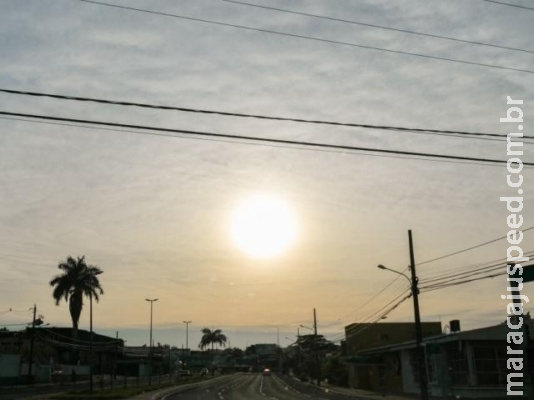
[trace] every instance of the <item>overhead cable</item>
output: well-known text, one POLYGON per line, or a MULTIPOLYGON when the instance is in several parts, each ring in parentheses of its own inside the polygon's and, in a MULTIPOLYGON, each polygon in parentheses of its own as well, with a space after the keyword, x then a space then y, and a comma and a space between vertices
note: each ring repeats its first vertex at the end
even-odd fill
MULTIPOLYGON (((437 159, 426 158, 414 156, 404 156, 388 154, 376 154, 365 152, 359 153, 340 150, 312 147, 314 148, 300 147, 292 145, 286 145, 250 142, 237 140, 221 139, 206 137, 171 135, 148 132, 141 132, 133 130, 107 128, 100 126, 93 126, 80 124, 64 123, 49 121, 36 120, 21 118, 16 118, 0 116, 0 119, 50 125, 60 126, 75 127, 85 129, 122 133, 144 134, 157 136, 168 137, 179 139, 186 139, 202 141, 239 144, 239 145, 256 146, 276 148, 329 153, 334 153, 348 155, 409 160, 415 160, 429 162, 433 162, 468 165, 479 165, 479 162, 469 161, 460 161, 437 159)), ((485 164, 484 167, 502 167, 498 164, 485 164)), ((531 169, 531 167, 525 167, 531 169)))
MULTIPOLYGON (((141 130, 140 134, 163 136, 177 138, 169 133, 174 133, 204 137, 229 138, 261 143, 273 143, 289 145, 302 146, 313 148, 323 148, 352 151, 360 151, 376 153, 404 155, 422 157, 450 160, 460 160, 496 164, 507 164, 507 160, 489 159, 433 153, 428 153, 394 150, 372 148, 333 144, 269 138, 207 132, 176 129, 165 128, 130 124, 124 124, 93 120, 64 118, 45 115, 18 113, 0 111, 0 115, 28 118, 34 118, 51 121, 59 121, 70 122, 103 126, 109 126, 141 130), (163 132, 162 133, 146 132, 147 131, 163 132)), ((528 162, 521 162, 525 166, 534 166, 534 163, 528 162)))
MULTIPOLYGON (((300 123, 316 124, 385 130, 412 132, 437 133, 442 134, 450 134, 472 136, 485 136, 492 137, 507 138, 507 135, 481 132, 472 132, 452 130, 442 130, 423 128, 402 127, 398 126, 340 122, 321 120, 304 119, 275 116, 269 116, 257 114, 236 113, 214 110, 199 109, 143 103, 124 101, 119 101, 106 99, 53 94, 49 93, 17 90, 0 88, 0 92, 11 94, 52 98, 62 100, 66 100, 124 106, 177 111, 205 114, 210 114, 234 117, 239 117, 279 121, 284 121, 300 123)), ((523 136, 522 139, 534 139, 534 136, 523 136)))
POLYGON ((534 11, 534 8, 526 6, 515 4, 498 1, 492 0, 481 0, 484 1, 501 5, 512 7, 529 10, 534 11))
MULTIPOLYGON (((415 264, 419 266, 433 262, 456 255, 472 250, 478 248, 482 247, 495 242, 500 241, 507 238, 508 237, 506 234, 505 236, 482 243, 471 247, 441 256, 425 261, 415 264)), ((524 229, 523 232, 526 232, 530 230, 534 229, 534 226, 531 226, 531 227, 524 229)))
POLYGON ((103 6, 112 7, 120 9, 176 18, 214 25, 229 27, 245 30, 273 34, 283 36, 315 41, 325 43, 359 48, 368 50, 372 50, 390 53, 417 57, 442 61, 479 66, 489 68, 534 74, 534 70, 530 70, 518 68, 477 62, 437 56, 420 53, 389 49, 385 48, 327 39, 323 38, 305 35, 294 34, 286 32, 278 31, 216 21, 168 13, 149 10, 92 0, 75 0, 78 1, 103 6))
POLYGON ((380 29, 428 37, 464 43, 501 49, 514 51, 530 53, 534 54, 534 51, 518 48, 488 43, 462 39, 446 36, 397 28, 351 20, 344 19, 328 16, 309 13, 262 5, 239 1, 233 0, 221 0, 226 2, 263 9, 282 12, 309 17, 344 23, 363 26, 380 29))

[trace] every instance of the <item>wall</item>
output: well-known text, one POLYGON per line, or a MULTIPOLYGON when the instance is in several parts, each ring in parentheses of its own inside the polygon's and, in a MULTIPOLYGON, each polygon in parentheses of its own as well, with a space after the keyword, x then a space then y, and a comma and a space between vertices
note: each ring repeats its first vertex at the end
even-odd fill
POLYGON ((19 380, 20 360, 20 356, 17 354, 0 354, 0 385, 10 385, 17 384, 19 380))

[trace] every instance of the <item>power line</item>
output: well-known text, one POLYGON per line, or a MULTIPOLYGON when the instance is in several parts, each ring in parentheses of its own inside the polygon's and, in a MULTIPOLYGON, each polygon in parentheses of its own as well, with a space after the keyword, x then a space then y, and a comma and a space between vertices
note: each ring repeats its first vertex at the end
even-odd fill
POLYGON ((503 261, 505 262, 501 262, 475 269, 469 269, 469 270, 436 278, 423 280, 421 288, 425 288, 437 286, 464 279, 473 276, 485 274, 499 270, 503 270, 508 264, 507 260, 503 261))
MULTIPOLYGON (((455 164, 478 165, 480 163, 470 161, 438 160, 427 158, 413 156, 400 156, 383 154, 361 153, 355 153, 339 150, 316 148, 311 148, 283 145, 279 145, 263 143, 245 142, 236 140, 224 139, 219 139, 204 137, 199 137, 175 135, 171 135, 162 133, 142 132, 132 130, 105 128, 101 126, 96 127, 78 124, 61 123, 48 121, 43 121, 20 118, 12 118, 0 116, 0 119, 58 126, 77 127, 85 129, 138 134, 143 134, 181 139, 197 140, 202 141, 239 144, 242 145, 266 147, 320 152, 350 155, 409 160, 414 160, 455 164)), ((497 164, 485 164, 484 167, 501 167, 497 164)))
MULTIPOLYGON (((139 125, 115 123, 93 120, 64 118, 42 115, 32 114, 16 113, 0 111, 0 115, 4 115, 27 118, 34 118, 52 121, 59 121, 70 122, 103 126, 108 126, 160 132, 165 133, 143 132, 137 132, 141 134, 164 136, 175 138, 177 137, 169 133, 177 133, 205 137, 228 138, 263 143, 273 143, 289 145, 305 146, 313 148, 324 148, 341 150, 373 152, 378 153, 403 155, 434 158, 439 159, 472 161, 484 163, 507 164, 507 160, 488 159, 484 159, 473 157, 459 156, 440 154, 381 149, 332 144, 291 140, 275 139, 263 137, 253 137, 240 135, 226 134, 208 132, 174 129, 139 125)), ((523 166, 534 166, 534 163, 523 162, 523 166)))
MULTIPOLYGON (((442 130, 381 125, 354 123, 349 123, 321 120, 316 120, 254 114, 235 113, 215 110, 196 109, 181 107, 132 102, 111 100, 107 99, 82 97, 67 95, 62 95, 40 92, 13 90, 4 88, 0 88, 0 92, 11 94, 50 98, 83 102, 91 102, 103 104, 154 109, 218 115, 234 117, 240 117, 266 120, 283 121, 302 123, 327 125, 385 130, 398 131, 417 133, 417 132, 461 135, 472 136, 483 136, 503 138, 507 138, 507 135, 480 132, 474 132, 447 130, 442 130)), ((523 136, 522 139, 534 139, 534 136, 523 136)))
POLYGON ((422 36, 452 41, 476 45, 528 53, 534 54, 534 51, 524 49, 505 46, 482 42, 468 40, 433 34, 409 30, 362 22, 353 20, 349 20, 333 17, 285 9, 255 4, 233 0, 222 0, 226 2, 263 9, 276 11, 305 16, 315 18, 357 25, 386 30, 405 33, 422 36))
MULTIPOLYGON (((361 322, 356 323, 349 326, 346 330, 329 336, 330 338, 334 338, 345 333, 349 333, 355 330, 359 330, 362 326, 366 326, 367 324, 372 323, 378 321, 384 317, 384 310, 391 306, 395 302, 409 291, 408 289, 403 289, 401 292, 396 294, 395 297, 372 313, 365 317, 360 319, 361 322)), ((408 294, 407 298, 411 297, 411 294, 408 294)))
POLYGON ((491 0, 481 0, 484 1, 501 5, 507 6, 524 9, 534 11, 534 8, 520 5, 503 2, 499 1, 491 0))
MULTIPOLYGON (((79 124, 71 124, 51 122, 30 120, 22 118, 17 118, 1 117, 0 115, 0 119, 36 123, 47 124, 59 126, 81 127, 87 129, 91 129, 104 130, 116 132, 138 133, 139 132, 123 129, 110 129, 84 126, 79 124)), ((460 136, 449 134, 436 134, 442 136, 446 136, 457 137, 465 139, 473 139, 503 142, 507 139, 497 139, 481 137, 460 136)), ((243 143, 240 142, 228 140, 204 139, 196 138, 199 140, 216 141, 226 143, 243 143)), ((297 147, 281 146, 272 145, 268 147, 283 148, 291 148, 295 149, 297 147)), ((405 157, 385 156, 381 156, 384 157, 410 159, 416 159, 413 157, 405 157)), ((343 153, 339 151, 321 150, 315 149, 318 151, 322 151, 336 153, 343 153)), ((534 145, 534 142, 525 142, 523 144, 534 145)), ((472 162, 452 162, 457 163, 473 164, 472 162)), ((425 132, 412 132, 410 133, 425 134, 425 132)), ((260 145, 258 144, 248 143, 252 145, 260 145)), ((374 155, 368 154, 371 156, 377 156, 379 155, 374 155)), ((267 144, 262 146, 268 146, 267 144)), ((445 160, 440 162, 446 162, 445 160)))
MULTIPOLYGON (((425 278, 420 281, 421 284, 425 285, 431 282, 437 283, 442 280, 446 280, 455 277, 459 277, 455 279, 462 279, 467 277, 474 272, 478 272, 472 275, 475 275, 490 272, 496 269, 497 267, 496 261, 501 261, 501 259, 498 260, 490 261, 491 266, 487 266, 488 262, 479 264, 475 270, 474 267, 470 267, 468 271, 464 271, 466 267, 459 268, 460 272, 451 274, 453 271, 431 278, 425 278)), ((429 263, 437 260, 455 255, 499 241, 508 237, 504 236, 493 240, 452 253, 430 260, 417 264, 418 265, 429 263)), ((370 298, 362 305, 358 309, 358 311, 377 297, 393 284, 396 280, 400 278, 400 274, 396 276, 391 282, 370 298)), ((532 226, 522 231, 525 232, 534 229, 534 226, 532 226)), ((502 264, 498 264, 498 268, 502 268, 502 264)), ((334 336, 340 335, 338 333, 334 336)))
POLYGON ((393 54, 398 54, 442 61, 485 67, 489 68, 534 74, 534 70, 529 70, 511 67, 476 62, 437 56, 383 48, 374 46, 363 45, 349 42, 338 41, 311 36, 287 33, 288 32, 277 31, 234 24, 185 16, 181 15, 161 12, 125 6, 97 1, 91 0, 75 0, 77 1, 132 11, 140 12, 198 22, 246 30, 272 34, 315 41, 319 42, 346 46, 385 52, 393 54))
POLYGON ((420 283, 423 287, 435 285, 452 281, 464 279, 468 277, 486 274, 502 268, 504 264, 494 264, 494 265, 482 267, 477 269, 460 272, 443 276, 430 279, 421 280, 420 283))
POLYGON ((347 339, 355 336, 359 334, 378 322, 395 310, 398 306, 411 297, 411 294, 405 296, 399 300, 389 308, 378 316, 371 322, 363 323, 359 324, 352 329, 356 329, 353 331, 347 330, 345 338, 347 339))
POLYGON ((438 286, 421 287, 421 291, 426 292, 430 291, 437 290, 453 286, 457 286, 463 284, 481 280, 486 279, 492 278, 504 275, 508 274, 506 273, 508 272, 505 271, 501 272, 486 276, 482 277, 464 280, 462 281, 445 284, 437 285, 438 286))
MULTIPOLYGON (((508 274, 505 270, 497 273, 481 277, 474 278, 470 279, 464 279, 459 281, 455 280, 446 281, 446 282, 423 286, 420 287, 421 292, 427 292, 441 289, 453 286, 457 286, 463 284, 504 275, 508 274)), ((385 312, 376 317, 372 322, 355 324, 357 325, 347 330, 346 338, 353 337, 359 334, 363 331, 367 329, 372 325, 378 322, 399 306, 404 301, 411 297, 411 292, 410 294, 402 298, 385 312), (351 331, 352 328, 355 331, 351 331)))
POLYGON ((353 314, 358 311, 361 310, 368 304, 381 294, 392 285, 399 279, 401 275, 396 275, 395 277, 390 283, 385 286, 366 301, 356 309, 352 311, 340 319, 342 320, 353 314))
MULTIPOLYGON (((463 265, 460 267, 453 268, 449 270, 444 271, 442 270, 431 273, 426 273, 426 269, 424 275, 419 275, 420 282, 426 282, 428 281, 447 277, 457 273, 462 273, 467 270, 471 271, 476 270, 483 267, 488 268, 496 264, 501 264, 507 261, 506 257, 502 258, 501 258, 488 261, 484 262, 474 263, 476 264, 463 265)), ((528 256, 527 252, 525 255, 528 256)))
MULTIPOLYGON (((437 282, 430 284, 421 286, 421 290, 425 291, 429 291, 436 290, 448 287, 455 286, 476 281, 486 279, 497 277, 497 276, 508 275, 507 271, 502 267, 505 265, 500 265, 501 272, 496 273, 485 276, 469 279, 461 279, 461 277, 452 278, 441 282, 437 282)), ((474 273, 471 275, 467 275, 462 278, 469 278, 480 273, 474 273)), ((492 272, 498 268, 493 268, 488 270, 488 272, 492 272)), ((527 265, 530 267, 531 265, 527 265)))
MULTIPOLYGON (((417 262, 417 266, 430 263, 459 254, 478 248, 482 247, 489 244, 508 238, 505 235, 504 237, 500 237, 468 248, 451 253, 418 263, 417 262)), ((526 232, 530 230, 534 229, 534 226, 532 226, 528 228, 523 230, 523 232, 526 232)))
MULTIPOLYGON (((454 274, 464 272, 467 270, 471 271, 476 270, 480 268, 490 268, 495 265, 502 265, 507 263, 507 257, 501 257, 501 258, 479 263, 477 263, 455 268, 445 271, 438 271, 429 274, 425 273, 423 277, 420 276, 421 282, 427 282, 430 280, 441 278, 445 278, 454 274)), ((524 257, 530 257, 534 255, 534 251, 528 251, 524 253, 524 257)))

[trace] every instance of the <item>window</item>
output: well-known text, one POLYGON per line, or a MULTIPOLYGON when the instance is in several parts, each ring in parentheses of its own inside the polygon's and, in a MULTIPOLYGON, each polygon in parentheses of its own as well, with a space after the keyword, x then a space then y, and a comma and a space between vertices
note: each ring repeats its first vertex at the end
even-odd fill
POLYGON ((488 386, 502 385, 506 385, 506 376, 507 372, 506 365, 506 348, 502 345, 481 345, 474 347, 474 355, 476 380, 478 385, 490 385, 488 386))
POLYGON ((459 343, 452 343, 444 347, 445 349, 447 362, 450 381, 452 385, 468 385, 468 368, 467 359, 465 353, 459 349, 459 343))

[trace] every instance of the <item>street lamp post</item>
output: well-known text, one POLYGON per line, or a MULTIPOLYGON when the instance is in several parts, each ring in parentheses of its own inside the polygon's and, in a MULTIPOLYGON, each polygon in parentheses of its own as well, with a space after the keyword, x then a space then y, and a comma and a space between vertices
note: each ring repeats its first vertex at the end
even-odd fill
MULTIPOLYGON (((186 349, 189 349, 188 342, 188 328, 189 324, 193 321, 185 321, 185 320, 182 322, 186 324, 186 349)), ((183 357, 183 354, 182 355, 183 357)))
POLYGON ((426 358, 424 348, 422 345, 422 326, 420 317, 420 313, 418 297, 419 293, 418 284, 418 278, 416 274, 414 256, 412 233, 410 229, 408 232, 409 240, 410 264, 411 278, 399 271, 388 268, 382 265, 378 265, 378 268, 390 271, 403 276, 409 281, 413 300, 415 324, 416 342, 416 348, 419 370, 421 393, 421 400, 428 400, 428 385, 426 365, 426 358))
POLYGON ((153 302, 157 301, 159 299, 155 298, 157 299, 144 299, 149 302, 150 302, 150 337, 149 358, 149 386, 151 385, 152 371, 152 351, 153 353, 152 344, 152 334, 153 314, 153 302))

